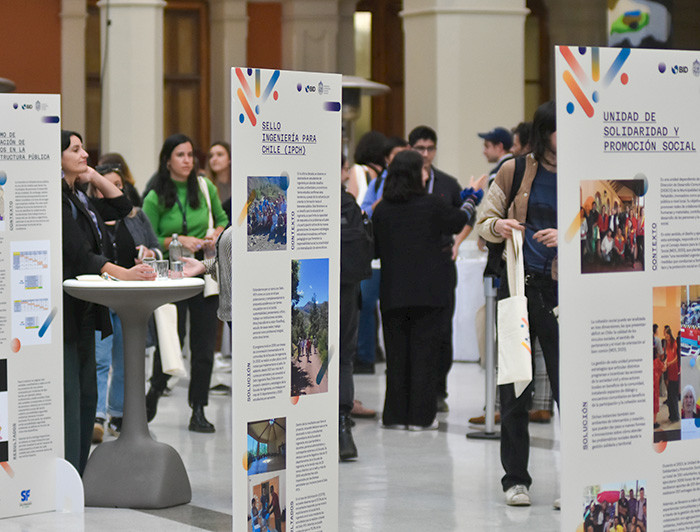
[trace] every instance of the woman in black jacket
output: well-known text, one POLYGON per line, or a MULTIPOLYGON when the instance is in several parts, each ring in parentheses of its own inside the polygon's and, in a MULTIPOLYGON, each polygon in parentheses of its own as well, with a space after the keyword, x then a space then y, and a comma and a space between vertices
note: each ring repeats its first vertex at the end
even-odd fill
MULTIPOLYGON (((119 189, 87 165, 87 154, 82 145, 82 138, 75 132, 61 131, 62 197, 63 261, 63 280, 70 279, 82 274, 107 274, 123 280, 147 280, 155 278, 155 272, 149 266, 139 265, 126 269, 110 262, 104 253, 107 242, 103 219, 109 220, 122 218, 131 212, 131 205, 119 189), (103 194, 104 199, 97 201, 88 198, 83 188, 90 183, 103 194)), ((97 396, 95 365, 95 330, 101 330, 104 337, 112 333, 109 316, 106 308, 82 301, 64 294, 63 301, 64 351, 64 421, 65 457, 82 475, 89 453, 95 415, 97 396)))
MULTIPOLYGON (((375 208, 373 216, 376 254, 381 260, 380 302, 387 360, 386 393, 382 424, 388 428, 407 428, 411 430, 429 430, 437 428, 436 413, 436 393, 437 363, 435 349, 438 343, 440 313, 448 303, 446 285, 450 278, 450 257, 441 251, 441 234, 459 232, 469 220, 469 215, 462 209, 448 205, 438 197, 427 194, 423 186, 421 155, 414 151, 403 151, 396 155, 389 168, 382 201, 375 208)), ((469 210, 473 207, 474 201, 470 198, 469 210)))

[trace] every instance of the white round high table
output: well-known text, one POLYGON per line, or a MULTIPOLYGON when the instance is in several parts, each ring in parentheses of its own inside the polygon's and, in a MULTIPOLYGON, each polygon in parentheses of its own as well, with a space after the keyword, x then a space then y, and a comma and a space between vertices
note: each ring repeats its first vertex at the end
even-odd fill
POLYGON ((146 418, 144 358, 148 320, 155 309, 164 304, 190 298, 203 290, 204 281, 197 277, 177 280, 137 281, 106 281, 66 280, 63 284, 65 292, 76 298, 113 308, 122 321, 124 339, 124 408, 121 432, 118 439, 100 444, 89 457, 83 477, 86 506, 135 508, 163 508, 191 502, 191 489, 189 479, 183 463, 177 451, 170 446, 153 440, 149 432, 146 418))

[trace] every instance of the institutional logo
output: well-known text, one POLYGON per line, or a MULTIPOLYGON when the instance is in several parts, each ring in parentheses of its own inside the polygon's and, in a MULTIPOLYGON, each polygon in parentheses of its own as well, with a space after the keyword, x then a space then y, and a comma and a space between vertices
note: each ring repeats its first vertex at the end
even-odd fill
MULTIPOLYGON (((630 77, 624 72, 620 73, 631 52, 629 48, 621 49, 610 65, 605 73, 601 76, 600 48, 596 47, 589 48, 579 47, 576 52, 571 47, 561 46, 559 50, 570 69, 563 71, 563 78, 575 101, 588 117, 593 117, 595 113, 594 104, 598 103, 601 90, 607 89, 614 81, 619 80, 622 85, 627 85, 630 77), (583 60, 587 59, 590 56, 590 68, 584 68, 583 60)), ((573 114, 576 108, 574 101, 569 101, 566 106, 567 113, 573 114)))
POLYGON ((28 502, 30 497, 30 490, 24 490, 20 492, 21 502, 28 502))
POLYGON ((274 70, 262 91, 262 73, 260 69, 246 69, 236 68, 235 73, 239 83, 236 95, 242 107, 239 117, 240 123, 245 123, 246 117, 252 126, 256 126, 258 122, 258 117, 262 106, 266 103, 271 95, 274 102, 279 99, 279 93, 274 88, 280 76, 280 70, 274 70))
POLYGON ((674 65, 671 69, 672 74, 676 75, 677 74, 684 74, 688 73, 689 70, 687 66, 678 65, 674 65))
POLYGON ((694 76, 699 77, 700 77, 700 61, 696 60, 695 60, 693 64, 693 72, 694 76))

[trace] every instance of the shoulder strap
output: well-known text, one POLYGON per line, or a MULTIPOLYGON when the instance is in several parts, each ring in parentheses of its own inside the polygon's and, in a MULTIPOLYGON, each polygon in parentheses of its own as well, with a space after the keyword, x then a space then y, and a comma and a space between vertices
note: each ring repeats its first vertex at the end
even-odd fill
POLYGON ((198 180, 199 186, 205 198, 207 205, 209 213, 209 229, 213 229, 214 225, 213 220, 213 216, 210 196, 207 184, 205 180, 200 176, 198 176, 198 180))
POLYGON ((510 206, 514 200, 521 185, 523 180, 525 168, 525 162, 526 164, 525 156, 520 156, 515 158, 515 168, 512 182, 510 192, 508 204, 507 208, 510 208, 510 206))
POLYGON ((69 200, 72 215, 73 219, 77 219, 78 213, 77 207, 76 206, 73 201, 71 201, 69 200))

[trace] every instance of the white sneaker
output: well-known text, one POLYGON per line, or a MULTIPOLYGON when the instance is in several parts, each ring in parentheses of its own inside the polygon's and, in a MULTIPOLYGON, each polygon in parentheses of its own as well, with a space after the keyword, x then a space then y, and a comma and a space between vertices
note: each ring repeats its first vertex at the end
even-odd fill
POLYGON ((508 489, 505 493, 506 504, 510 506, 530 506, 531 502, 528 489, 525 485, 514 485, 508 489))
POLYGON ((561 498, 556 498, 553 502, 553 508, 556 510, 561 510, 561 498))
POLYGON ((413 425, 409 425, 408 428, 409 431, 427 431, 438 430, 439 426, 439 422, 436 418, 430 425, 425 426, 413 425))
POLYGON ((407 425, 393 424, 385 424, 381 421, 379 422, 380 426, 384 429, 395 430, 403 430, 407 429, 407 425))

